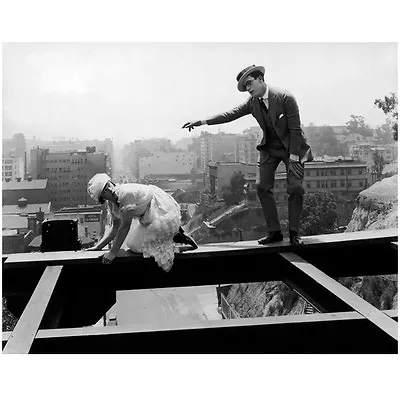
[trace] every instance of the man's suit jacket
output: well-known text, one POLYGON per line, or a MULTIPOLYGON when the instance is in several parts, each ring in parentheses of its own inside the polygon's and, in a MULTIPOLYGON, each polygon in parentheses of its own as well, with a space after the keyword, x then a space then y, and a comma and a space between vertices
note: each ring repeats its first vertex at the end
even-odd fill
MULTIPOLYGON (((307 143, 304 133, 301 128, 299 112, 296 100, 290 92, 274 87, 269 87, 268 99, 269 101, 269 112, 274 130, 290 153, 294 155, 299 155, 302 162, 312 161, 312 155, 310 147, 307 143)), ((267 129, 261 106, 260 100, 257 98, 250 97, 246 102, 231 110, 214 116, 206 120, 208 125, 220 124, 230 122, 246 115, 252 114, 259 124, 263 131, 263 139, 257 147, 258 150, 268 150, 267 129)))

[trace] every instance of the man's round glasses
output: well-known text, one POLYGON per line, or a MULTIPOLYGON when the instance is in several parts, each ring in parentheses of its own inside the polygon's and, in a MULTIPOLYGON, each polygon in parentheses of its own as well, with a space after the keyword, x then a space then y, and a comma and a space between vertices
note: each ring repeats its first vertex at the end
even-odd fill
POLYGON ((252 84, 252 82, 256 79, 250 79, 246 81, 244 85, 244 86, 247 90, 249 86, 250 87, 252 84))

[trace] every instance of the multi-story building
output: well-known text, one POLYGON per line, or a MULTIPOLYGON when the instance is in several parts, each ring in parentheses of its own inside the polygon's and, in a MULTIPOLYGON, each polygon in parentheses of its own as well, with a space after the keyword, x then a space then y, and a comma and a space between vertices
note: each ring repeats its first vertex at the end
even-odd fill
POLYGON ((98 152, 102 152, 106 154, 107 173, 112 177, 114 170, 113 166, 114 158, 114 148, 112 139, 107 138, 104 140, 90 139, 86 140, 72 139, 63 139, 47 141, 34 138, 34 139, 27 139, 28 155, 28 169, 33 176, 35 172, 31 170, 34 169, 37 162, 35 159, 31 160, 31 157, 36 154, 31 151, 40 148, 43 152, 46 148, 49 153, 70 153, 80 151, 81 149, 94 148, 98 152))
POLYGON ((123 168, 124 174, 128 175, 130 179, 140 180, 139 161, 142 156, 149 156, 155 152, 163 152, 167 153, 172 151, 172 147, 171 140, 164 138, 151 138, 153 139, 139 140, 135 140, 124 146, 123 155, 123 168))
POLYGON ((107 155, 103 152, 95 152, 93 147, 83 151, 56 153, 51 153, 48 151, 40 149, 34 149, 31 156, 32 168, 32 177, 36 179, 47 178, 51 201, 54 208, 59 209, 63 207, 68 207, 82 205, 93 204, 93 201, 87 193, 87 183, 91 177, 97 173, 110 173, 107 169, 107 155))
POLYGON ((221 132, 212 136, 212 161, 221 162, 235 162, 236 158, 236 149, 237 135, 221 132))
POLYGON ((47 180, 38 180, 34 181, 14 181, 4 183, 3 188, 2 222, 3 236, 3 253, 23 252, 26 251, 28 243, 37 235, 41 234, 41 224, 43 220, 51 215, 51 207, 50 198, 47 189, 47 180))
POLYGON ((216 134, 212 134, 206 131, 202 131, 199 137, 193 139, 193 143, 188 149, 195 151, 195 168, 200 171, 207 172, 207 166, 209 162, 234 162, 237 158, 237 135, 233 134, 228 134, 223 132, 216 134))
POLYGON ((356 144, 354 143, 349 146, 349 150, 350 156, 357 160, 367 162, 368 166, 373 164, 373 158, 376 153, 384 159, 385 163, 390 163, 394 161, 394 155, 393 148, 392 144, 376 146, 378 145, 372 145, 368 143, 360 143, 356 144))
POLYGON ((3 145, 3 149, 2 150, 3 154, 13 153, 15 157, 23 159, 25 158, 25 154, 27 150, 27 146, 25 137, 23 133, 15 133, 11 139, 3 139, 2 141, 3 145))
POLYGON ((247 164, 257 164, 259 157, 259 152, 256 147, 260 141, 260 132, 250 132, 246 134, 237 135, 236 139, 235 150, 235 161, 247 164))
POLYGON ((12 181, 23 178, 25 174, 24 167, 24 163, 23 159, 15 157, 11 155, 3 155, 2 160, 2 182, 12 181))
POLYGON ((27 180, 20 180, 20 179, 3 183, 2 188, 2 201, 3 205, 17 205, 19 199, 23 198, 27 200, 28 204, 46 204, 50 202, 50 194, 48 188, 48 179, 38 179, 34 180, 30 178, 27 180))
POLYGON ((3 146, 2 151, 2 181, 11 180, 18 178, 25 178, 26 176, 27 157, 26 150, 26 141, 24 136, 21 132, 13 135, 13 138, 9 139, 3 139, 2 142, 3 146))
MULTIPOLYGON (((332 192, 337 200, 341 200, 350 201, 355 200, 360 192, 368 187, 369 178, 366 163, 358 163, 354 162, 348 163, 344 163, 336 162, 332 163, 318 162, 305 163, 305 173, 303 186, 306 192, 327 191, 332 192)), ((274 187, 275 191, 275 196, 277 201, 287 201, 287 193, 286 172, 281 172, 276 174, 274 187)))
POLYGON ((195 168, 200 171, 206 172, 207 167, 207 163, 212 161, 212 153, 213 147, 212 134, 202 130, 200 136, 193 138, 193 144, 188 148, 195 152, 195 168))
POLYGON ((159 176, 186 175, 190 175, 194 167, 195 156, 194 152, 187 152, 183 151, 175 152, 165 152, 157 151, 155 152, 146 154, 139 157, 139 179, 142 179, 147 176, 155 175, 159 176))
POLYGON ((78 224, 78 235, 81 237, 85 237, 93 239, 98 239, 104 235, 106 212, 104 207, 100 205, 92 205, 94 206, 72 207, 64 208, 55 213, 52 218, 57 220, 72 219, 77 220, 78 224))
POLYGON ((223 187, 231 185, 230 184, 231 179, 235 173, 240 172, 244 175, 249 174, 256 174, 257 165, 247 164, 234 162, 230 163, 225 163, 219 162, 213 163, 213 162, 208 164, 208 179, 205 181, 208 182, 209 187, 207 187, 211 194, 216 196, 218 198, 222 198, 223 191, 223 187))
MULTIPOLYGON (((348 162, 349 163, 334 162, 330 163, 322 162, 311 162, 305 164, 305 173, 303 186, 306 193, 322 191, 330 192, 334 195, 336 203, 336 210, 338 217, 338 225, 347 225, 350 219, 356 203, 355 201, 360 192, 369 187, 370 178, 367 165, 366 163, 348 162)), ((274 190, 277 203, 282 202, 287 202, 287 184, 285 172, 276 173, 275 180, 274 190)))

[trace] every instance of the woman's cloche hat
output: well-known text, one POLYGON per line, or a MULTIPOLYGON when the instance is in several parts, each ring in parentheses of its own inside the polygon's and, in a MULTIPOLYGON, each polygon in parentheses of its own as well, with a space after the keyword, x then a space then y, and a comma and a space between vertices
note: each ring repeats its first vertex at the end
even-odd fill
POLYGON ((111 179, 107 174, 103 173, 99 173, 95 175, 89 180, 88 185, 87 191, 89 195, 93 200, 98 201, 103 190, 106 185, 111 179))

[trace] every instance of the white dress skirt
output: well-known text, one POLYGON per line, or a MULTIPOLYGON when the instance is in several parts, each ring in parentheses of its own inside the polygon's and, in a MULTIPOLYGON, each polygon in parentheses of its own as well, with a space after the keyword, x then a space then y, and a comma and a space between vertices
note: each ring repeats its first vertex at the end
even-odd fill
POLYGON ((139 218, 133 218, 130 229, 124 243, 132 252, 142 253, 144 258, 153 257, 157 263, 163 270, 168 272, 171 268, 173 264, 175 254, 178 250, 177 246, 173 241, 173 237, 178 231, 181 224, 181 216, 179 204, 167 193, 156 186, 150 185, 153 193, 151 202, 147 210, 143 216, 139 218))

